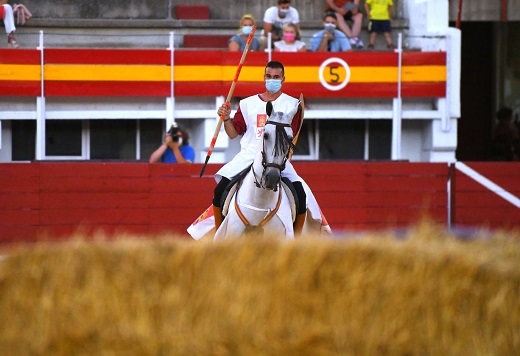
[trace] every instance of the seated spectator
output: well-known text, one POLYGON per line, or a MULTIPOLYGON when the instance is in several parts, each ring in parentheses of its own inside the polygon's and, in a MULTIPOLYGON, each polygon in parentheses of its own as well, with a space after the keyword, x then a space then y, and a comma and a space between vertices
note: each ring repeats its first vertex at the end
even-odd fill
POLYGON ((351 47, 363 48, 363 43, 359 38, 363 20, 363 14, 359 10, 359 0, 326 0, 326 6, 325 11, 334 11, 336 15, 338 28, 345 33, 350 40, 351 47), (352 21, 352 30, 348 25, 347 21, 352 21))
POLYGON ((13 8, 8 3, 7 5, 7 0, 0 0, 0 19, 3 20, 6 32, 8 34, 7 38, 7 42, 10 47, 18 49, 19 45, 16 40, 15 35, 16 28, 15 25, 13 8))
MULTIPOLYGON (((252 14, 246 14, 242 16, 237 34, 231 37, 228 44, 229 51, 243 51, 246 45, 248 37, 252 30, 252 28, 255 24, 255 20, 252 14)), ((260 48, 260 40, 253 37, 252 41, 249 48, 250 51, 258 51, 260 48)))
POLYGON ((297 29, 295 25, 291 23, 286 23, 283 27, 283 39, 279 41, 274 42, 274 51, 283 52, 306 52, 306 45, 303 41, 297 40, 298 34, 297 29))
POLYGON ((313 52, 339 52, 350 51, 351 49, 348 39, 344 33, 336 29, 337 18, 334 12, 328 12, 323 16, 325 29, 314 34, 311 40, 311 47, 313 52))
POLYGON ((293 23, 297 29, 297 33, 300 33, 299 12, 294 8, 290 6, 291 0, 278 0, 278 5, 269 8, 265 11, 263 21, 263 28, 261 40, 263 51, 267 46, 267 38, 269 33, 271 33, 271 49, 274 42, 282 40, 283 32, 282 26, 287 23, 293 23))
POLYGON ((168 163, 193 163, 195 158, 195 153, 193 147, 189 145, 189 135, 186 130, 179 128, 175 123, 166 134, 162 145, 154 151, 150 157, 149 163, 155 163, 159 162, 168 163))

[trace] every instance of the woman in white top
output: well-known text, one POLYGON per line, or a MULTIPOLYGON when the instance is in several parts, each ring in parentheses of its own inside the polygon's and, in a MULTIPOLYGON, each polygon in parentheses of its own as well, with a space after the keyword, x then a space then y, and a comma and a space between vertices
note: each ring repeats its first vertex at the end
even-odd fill
POLYGON ((278 41, 274 43, 274 51, 283 52, 306 52, 306 45, 303 41, 297 40, 298 34, 298 30, 296 26, 292 23, 286 23, 283 27, 283 35, 282 40, 278 41))

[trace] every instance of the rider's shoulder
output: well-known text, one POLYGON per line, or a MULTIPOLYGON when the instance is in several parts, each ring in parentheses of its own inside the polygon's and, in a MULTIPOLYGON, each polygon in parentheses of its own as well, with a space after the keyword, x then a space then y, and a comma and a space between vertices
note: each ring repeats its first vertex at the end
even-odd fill
POLYGON ((282 93, 277 100, 291 103, 298 102, 298 99, 291 96, 287 94, 283 93, 282 93))

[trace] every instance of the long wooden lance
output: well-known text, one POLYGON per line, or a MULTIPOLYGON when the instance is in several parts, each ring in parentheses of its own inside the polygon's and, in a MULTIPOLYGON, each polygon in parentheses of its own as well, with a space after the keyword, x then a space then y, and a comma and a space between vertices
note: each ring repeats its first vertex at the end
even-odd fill
MULTIPOLYGON (((255 32, 257 26, 252 26, 252 30, 248 37, 246 44, 244 49, 232 83, 226 99, 225 105, 229 106, 230 102, 242 68, 244 62, 255 32)), ((202 177, 210 157, 213 151, 218 136, 221 128, 222 123, 225 118, 223 114, 218 121, 217 126, 215 130, 214 135, 210 144, 205 161, 200 173, 200 177, 202 177)))

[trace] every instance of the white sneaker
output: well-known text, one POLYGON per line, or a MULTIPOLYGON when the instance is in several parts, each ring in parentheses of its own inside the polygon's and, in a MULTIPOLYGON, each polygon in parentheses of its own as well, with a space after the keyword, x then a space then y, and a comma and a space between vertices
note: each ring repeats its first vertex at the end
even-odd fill
POLYGON ((361 48, 360 49, 364 47, 364 45, 362 41, 357 37, 355 37, 356 44, 355 44, 357 48, 361 48))
POLYGON ((352 39, 351 37, 349 41, 351 45, 352 46, 354 47, 357 46, 356 38, 355 37, 352 37, 352 39))
POLYGON ((8 39, 7 41, 9 46, 11 46, 13 48, 18 48, 19 46, 19 45, 16 40, 13 33, 8 35, 8 39))

